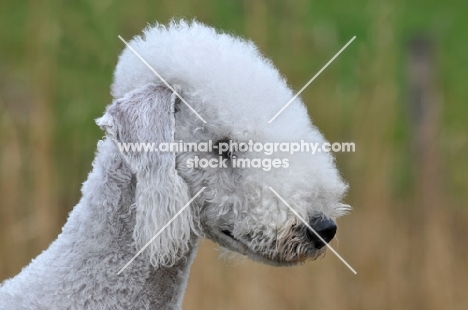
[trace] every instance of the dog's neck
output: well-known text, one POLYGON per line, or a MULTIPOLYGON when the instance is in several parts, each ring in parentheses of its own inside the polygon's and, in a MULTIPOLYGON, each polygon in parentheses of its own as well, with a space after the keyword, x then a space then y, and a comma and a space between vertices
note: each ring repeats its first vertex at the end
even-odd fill
POLYGON ((196 251, 195 249, 190 252, 190 257, 179 262, 172 267, 168 268, 166 267, 152 268, 144 288, 147 292, 149 301, 151 306, 150 309, 181 309, 182 307, 183 297, 186 287, 190 269, 190 266, 195 256, 196 251))
MULTIPOLYGON (((123 252, 121 256, 125 258, 119 267, 123 267, 128 260, 139 250, 135 248, 133 240, 133 232, 135 225, 135 209, 133 208, 135 201, 136 178, 131 172, 129 167, 124 160, 115 144, 107 140, 101 142, 98 159, 96 158, 107 181, 103 186, 108 188, 94 189, 97 195, 108 197, 110 190, 117 188, 121 190, 120 197, 113 212, 106 212, 109 216, 108 220, 117 227, 121 227, 118 238, 119 245, 123 252)), ((126 272, 131 279, 124 283, 141 283, 141 291, 138 298, 145 298, 151 309, 181 309, 183 296, 187 283, 190 268, 196 253, 198 239, 195 235, 192 239, 190 253, 171 267, 153 267, 143 252, 119 277, 124 276, 126 272), (146 274, 142 280, 140 272, 146 274)), ((86 193, 90 191, 82 191, 86 193)))
POLYGON ((0 292, 0 300, 6 300, 4 304, 25 305, 17 308, 29 308, 33 304, 40 308, 49 309, 61 304, 61 308, 89 309, 181 309, 183 296, 187 283, 190 266, 195 256, 198 237, 194 236, 190 243, 190 251, 186 256, 171 267, 153 267, 143 251, 120 275, 116 274, 138 251, 134 244, 133 235, 135 224, 135 196, 136 180, 114 142, 107 139, 99 143, 97 156, 93 164, 93 169, 83 187, 83 198, 73 210, 59 237, 13 280, 2 285, 0 292))

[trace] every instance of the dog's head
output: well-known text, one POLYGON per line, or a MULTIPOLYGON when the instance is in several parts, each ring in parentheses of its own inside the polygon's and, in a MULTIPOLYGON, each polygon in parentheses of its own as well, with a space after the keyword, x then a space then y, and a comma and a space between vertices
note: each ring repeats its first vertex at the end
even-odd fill
POLYGON ((146 30, 144 37, 137 37, 129 43, 165 81, 161 81, 128 47, 123 53, 117 66, 112 92, 115 99, 98 123, 119 145, 122 154, 137 177, 135 241, 141 247, 159 233, 146 251, 154 265, 170 266, 186 253, 192 235, 204 235, 226 248, 266 263, 277 265, 288 265, 301 262, 308 258, 315 258, 323 252, 325 243, 333 238, 337 229, 335 219, 345 213, 349 207, 340 202, 347 187, 340 177, 330 153, 317 151, 312 155, 311 143, 320 148, 325 139, 311 123, 304 105, 297 97, 273 122, 268 122, 294 95, 272 64, 263 58, 252 43, 224 34, 216 33, 213 29, 200 24, 179 22, 166 27, 158 26, 146 30), (123 143, 148 143, 139 149, 123 148, 123 143), (199 196, 167 226, 168 222, 200 191, 199 196), (291 151, 297 144, 309 145, 308 151, 291 151), (204 119, 199 119, 194 110, 204 119))

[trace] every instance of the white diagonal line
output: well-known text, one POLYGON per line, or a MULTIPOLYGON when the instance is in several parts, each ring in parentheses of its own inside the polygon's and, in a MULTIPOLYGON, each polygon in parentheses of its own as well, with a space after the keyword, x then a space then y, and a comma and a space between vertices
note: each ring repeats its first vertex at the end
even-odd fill
POLYGON ((316 236, 327 246, 329 250, 333 252, 354 274, 357 274, 357 272, 339 255, 322 237, 304 220, 287 202, 271 187, 268 188, 288 207, 316 236))
POLYGON ((167 82, 155 69, 151 67, 145 59, 140 55, 119 35, 118 38, 136 55, 153 73, 171 90, 186 106, 190 108, 195 115, 204 123, 207 123, 196 111, 189 103, 187 103, 185 99, 167 82))
POLYGON ((134 256, 117 274, 118 275, 126 269, 149 245, 167 228, 191 203, 206 187, 202 187, 200 191, 182 208, 177 212, 172 219, 167 222, 158 232, 158 233, 147 242, 140 251, 137 252, 134 256))
POLYGON ((277 112, 277 113, 273 118, 268 121, 268 123, 270 123, 274 120, 301 94, 305 88, 307 88, 323 71, 327 68, 329 64, 335 60, 345 48, 347 48, 352 41, 357 37, 355 36, 333 57, 314 77, 312 77, 306 85, 290 100, 288 102, 281 110, 277 112))

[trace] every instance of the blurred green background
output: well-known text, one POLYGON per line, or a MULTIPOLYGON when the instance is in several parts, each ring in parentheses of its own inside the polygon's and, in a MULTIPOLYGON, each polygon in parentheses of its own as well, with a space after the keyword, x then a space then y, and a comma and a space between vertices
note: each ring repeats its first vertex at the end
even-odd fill
POLYGON ((149 23, 167 22, 173 17, 194 18, 228 32, 252 39, 285 76, 293 89, 299 90, 353 35, 358 37, 301 95, 314 122, 330 141, 354 141, 357 152, 337 154, 337 164, 351 188, 345 201, 355 207, 351 214, 340 219, 338 237, 331 243, 358 272, 355 276, 331 253, 319 261, 292 268, 274 268, 247 261, 220 259, 214 243, 204 241, 192 269, 183 309, 468 309, 468 176, 468 37, 467 0, 427 1, 320 1, 316 0, 236 1, 123 1, 101 0, 61 1, 6 1, 2 2, 0 19, 0 281, 17 273, 56 237, 69 212, 80 198, 80 187, 90 170, 96 144, 103 134, 93 122, 110 102, 109 88, 117 57, 124 47, 117 35, 129 39, 149 23))

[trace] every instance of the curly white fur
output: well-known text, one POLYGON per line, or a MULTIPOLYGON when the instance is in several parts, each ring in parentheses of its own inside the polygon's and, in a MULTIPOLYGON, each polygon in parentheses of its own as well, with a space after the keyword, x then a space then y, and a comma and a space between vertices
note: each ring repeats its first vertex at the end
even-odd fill
POLYGON ((237 152, 238 158, 287 158, 290 167, 269 170, 228 168, 222 169, 189 167, 186 162, 196 156, 209 159, 218 158, 219 154, 202 152, 180 153, 162 152, 120 152, 116 144, 123 142, 150 142, 158 144, 181 140, 190 142, 223 141, 287 142, 300 141, 322 143, 326 140, 311 123, 304 105, 298 97, 272 124, 266 123, 294 94, 270 61, 264 58, 252 43, 215 30, 200 23, 181 21, 147 28, 142 35, 135 38, 129 43, 156 71, 160 73, 207 122, 206 125, 186 106, 127 48, 119 58, 112 87, 113 102, 97 123, 108 135, 99 145, 92 172, 83 186, 83 198, 72 212, 58 239, 17 276, 3 283, 0 289, 0 309, 180 309, 189 271, 199 237, 204 236, 216 241, 223 247, 264 263, 283 266, 299 263, 322 254, 324 250, 308 238, 305 227, 267 187, 273 187, 306 220, 321 218, 333 220, 345 213, 348 207, 340 203, 347 187, 341 179, 330 153, 275 154, 271 155, 237 152), (203 186, 207 189, 118 277, 117 271, 181 209, 203 186))
MULTIPOLYGON (((176 214, 181 207, 190 200, 189 189, 187 185, 176 172, 175 166, 176 162, 174 153, 168 152, 130 152, 122 154, 130 166, 138 181, 136 187, 136 228, 133 233, 137 246, 141 248, 176 214)), ((128 93, 108 107, 106 114, 96 121, 108 134, 113 140, 124 141, 151 141, 156 144, 174 142, 175 127, 174 108, 176 96, 166 89, 150 84, 128 93)), ((191 212, 184 212, 176 218, 172 224, 162 231, 159 238, 155 239, 147 249, 147 255, 154 266, 173 266, 179 258, 187 253, 189 241, 192 233, 196 231, 193 218, 191 212)))

